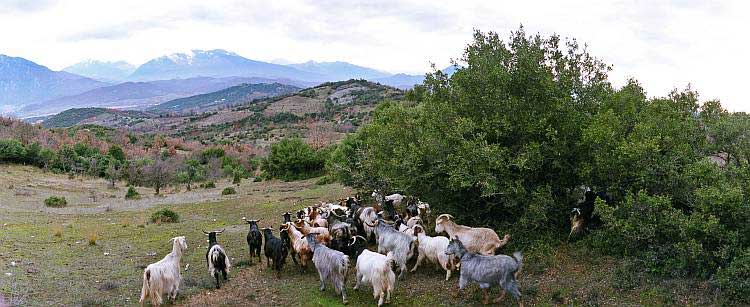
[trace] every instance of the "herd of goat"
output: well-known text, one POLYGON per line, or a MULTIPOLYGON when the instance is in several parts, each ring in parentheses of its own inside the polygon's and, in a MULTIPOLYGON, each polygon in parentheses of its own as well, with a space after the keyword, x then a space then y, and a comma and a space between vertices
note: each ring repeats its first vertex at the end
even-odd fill
MULTIPOLYGON (((453 271, 460 270, 459 292, 469 283, 476 282, 484 292, 484 303, 488 304, 488 289, 493 286, 502 287, 502 293, 496 302, 502 301, 508 290, 522 307, 517 280, 522 264, 522 256, 519 251, 510 256, 500 255, 500 249, 508 243, 510 236, 506 235, 501 239, 493 229, 472 227, 456 224, 450 214, 440 214, 433 221, 429 204, 397 194, 383 196, 376 191, 372 195, 378 202, 372 206, 363 206, 359 197, 349 197, 336 204, 326 202, 297 211, 294 221, 290 212, 283 214, 278 237, 274 236, 275 229, 269 228, 260 229, 257 220, 243 218, 250 228, 247 237, 250 261, 257 257, 260 264, 262 252, 267 264, 279 276, 288 255, 303 270, 307 270, 311 260, 319 274, 320 290, 324 291, 327 284, 332 284, 336 293, 347 303, 346 282, 352 264, 356 275, 355 290, 364 284, 370 286, 379 306, 390 302, 390 296, 395 286, 396 274, 392 268, 397 268, 399 280, 404 278, 407 260, 417 257, 412 273, 426 260, 447 271, 445 280, 449 280, 453 271), (377 253, 366 248, 373 242, 377 245, 377 253), (438 234, 445 233, 447 237, 438 234)), ((146 267, 143 276, 143 286, 140 299, 141 306, 149 298, 154 305, 161 305, 163 295, 172 300, 176 298, 181 279, 180 270, 180 259, 187 247, 185 237, 174 237, 172 251, 163 259, 146 267)), ((216 237, 225 230, 205 232, 210 242, 206 256, 209 274, 216 280, 216 288, 220 287, 231 266, 229 258, 216 237)))

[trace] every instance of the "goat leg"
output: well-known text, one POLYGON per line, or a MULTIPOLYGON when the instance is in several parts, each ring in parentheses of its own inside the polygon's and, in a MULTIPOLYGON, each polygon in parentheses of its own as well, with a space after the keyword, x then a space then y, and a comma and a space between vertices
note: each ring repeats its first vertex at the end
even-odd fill
POLYGON ((483 304, 487 305, 488 303, 489 305, 489 296, 488 289, 486 288, 485 288, 481 290, 483 290, 483 304))
POLYGON ((494 300, 495 303, 499 303, 502 302, 506 294, 506 290, 504 289, 502 289, 501 294, 498 298, 494 300))

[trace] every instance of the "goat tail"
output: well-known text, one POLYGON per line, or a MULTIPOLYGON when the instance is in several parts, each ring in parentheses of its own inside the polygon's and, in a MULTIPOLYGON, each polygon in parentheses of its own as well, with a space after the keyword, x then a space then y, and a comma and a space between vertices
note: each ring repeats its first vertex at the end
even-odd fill
POLYGON ((386 256, 385 266, 384 266, 383 270, 384 272, 382 273, 387 274, 390 270, 391 272, 391 268, 396 261, 394 254, 392 251, 389 251, 386 256))
POLYGON ((520 272, 522 268, 523 255, 522 254, 520 251, 517 251, 513 253, 513 257, 516 262, 517 266, 515 273, 515 276, 517 276, 520 272))
POLYGON ((148 295, 150 289, 150 283, 151 273, 149 269, 144 270, 143 280, 143 284, 141 294, 139 301, 143 306, 144 301, 148 295))

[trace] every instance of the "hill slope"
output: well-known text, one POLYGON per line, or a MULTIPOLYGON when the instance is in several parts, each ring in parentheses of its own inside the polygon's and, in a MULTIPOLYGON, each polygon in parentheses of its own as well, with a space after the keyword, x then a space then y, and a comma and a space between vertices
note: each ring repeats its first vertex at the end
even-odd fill
POLYGON ((46 67, 22 58, 0 55, 0 108, 13 109, 35 102, 39 102, 59 97, 78 94, 96 88, 108 85, 109 84, 66 72, 59 72, 53 71, 46 67))
POLYGON ((151 116, 141 111, 124 111, 112 109, 100 108, 74 108, 62 112, 45 119, 42 123, 43 127, 50 128, 69 127, 82 124, 93 123, 104 126, 113 126, 111 125, 103 124, 102 121, 115 121, 119 124, 126 126, 131 125, 133 121, 142 120, 151 116))
POLYGON ((177 99, 162 103, 153 107, 149 108, 149 110, 161 112, 167 112, 200 111, 226 106, 231 106, 251 101, 256 99, 287 94, 299 91, 301 89, 294 86, 277 83, 267 84, 269 83, 251 84, 246 83, 218 91, 177 99))
POLYGON ((99 88, 76 95, 64 97, 26 106, 18 112, 25 116, 34 116, 57 113, 70 108, 93 107, 126 108, 146 108, 166 101, 219 90, 244 83, 273 82, 286 82, 282 80, 256 78, 241 78, 237 77, 225 78, 216 78, 200 77, 202 78, 179 79, 144 82, 130 82, 99 88))

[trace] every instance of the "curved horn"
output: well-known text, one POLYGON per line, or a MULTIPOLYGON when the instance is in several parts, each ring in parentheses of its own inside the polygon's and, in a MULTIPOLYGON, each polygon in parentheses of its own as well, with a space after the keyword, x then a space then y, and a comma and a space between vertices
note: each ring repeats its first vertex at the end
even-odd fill
POLYGON ((207 235, 211 234, 210 233, 203 230, 202 231, 203 233, 207 235))
POLYGON ((354 236, 352 239, 351 243, 348 244, 348 246, 351 246, 356 243, 357 237, 358 236, 354 236))
POLYGON ((225 230, 225 228, 220 231, 216 232, 218 234, 220 234, 224 232, 225 230))

